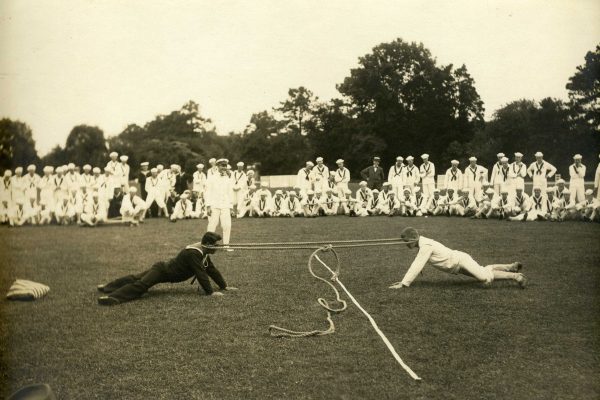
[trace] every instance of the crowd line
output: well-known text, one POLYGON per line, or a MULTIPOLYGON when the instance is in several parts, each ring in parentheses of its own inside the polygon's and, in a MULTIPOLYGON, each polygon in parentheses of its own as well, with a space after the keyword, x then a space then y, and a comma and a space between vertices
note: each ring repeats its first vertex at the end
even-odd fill
POLYGON ((557 177, 557 169, 537 151, 534 161, 527 167, 521 153, 515 153, 513 163, 501 152, 491 171, 477 163, 477 157, 471 157, 468 165, 461 169, 457 160, 453 160, 441 179, 436 179, 436 167, 427 154, 421 156, 422 162, 416 167, 413 156, 398 157, 385 175, 379 157, 374 157, 372 165, 362 170, 359 188, 354 192, 348 187, 352 176, 341 158, 336 161, 336 169, 329 170, 322 157, 309 161, 298 171, 294 188, 273 190, 262 186, 253 169, 239 161, 233 169, 226 159, 210 159, 208 167, 198 163, 196 172, 189 178, 178 165, 149 167, 148 161, 141 163, 139 173, 132 179, 127 156, 113 152, 104 168, 84 165, 81 169, 72 163, 57 167, 45 166, 41 177, 36 172, 36 166, 29 165, 25 174, 22 167, 4 171, 0 193, 0 223, 13 226, 56 224, 90 226, 111 222, 120 222, 135 226, 148 217, 163 217, 175 222, 182 219, 209 218, 213 209, 226 210, 233 218, 256 217, 312 217, 341 215, 363 217, 376 215, 417 217, 426 216, 450 216, 528 221, 600 220, 600 164, 596 170, 594 188, 585 190, 586 168, 580 155, 575 155, 568 174, 569 182, 557 177), (527 180, 532 182, 531 194, 524 191, 527 180))

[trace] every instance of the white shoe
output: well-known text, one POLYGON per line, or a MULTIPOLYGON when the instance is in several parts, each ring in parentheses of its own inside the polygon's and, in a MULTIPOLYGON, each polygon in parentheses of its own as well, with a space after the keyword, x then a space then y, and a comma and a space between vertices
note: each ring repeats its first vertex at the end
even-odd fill
POLYGON ((528 280, 525 275, 521 274, 523 273, 518 273, 517 276, 516 280, 519 285, 522 289, 526 288, 527 284, 528 284, 528 280))
POLYGON ((397 282, 395 283, 388 287, 391 289, 401 289, 403 287, 402 282, 397 282))
POLYGON ((235 250, 229 247, 231 246, 226 245, 225 244, 224 249, 224 250, 228 252, 232 252, 235 250))

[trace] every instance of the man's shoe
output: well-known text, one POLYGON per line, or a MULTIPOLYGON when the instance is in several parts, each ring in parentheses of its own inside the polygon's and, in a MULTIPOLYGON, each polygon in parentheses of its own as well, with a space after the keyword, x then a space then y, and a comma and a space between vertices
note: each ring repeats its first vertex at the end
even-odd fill
POLYGON ((519 273, 516 279, 517 282, 522 289, 526 288, 528 281, 524 274, 519 273))
POLYGON ((98 298, 98 302, 100 305, 111 306, 120 304, 120 301, 117 299, 113 297, 109 296, 102 296, 98 298))
POLYGON ((101 284, 99 285, 97 285, 97 290, 101 292, 104 292, 104 290, 106 286, 107 285, 101 284))
POLYGON ((523 268, 523 264, 519 262, 515 262, 513 263, 513 267, 511 271, 512 272, 518 272, 523 268))

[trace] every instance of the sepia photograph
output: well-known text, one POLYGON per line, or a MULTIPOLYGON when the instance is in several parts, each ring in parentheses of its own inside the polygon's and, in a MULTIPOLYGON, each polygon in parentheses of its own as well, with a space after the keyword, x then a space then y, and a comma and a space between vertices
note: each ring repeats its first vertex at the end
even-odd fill
POLYGON ((255 0, 48 0, 3 0, 0 7, 0 400, 112 399, 219 400, 245 399, 344 400, 426 399, 591 400, 600 398, 600 4, 597 0, 255 0))

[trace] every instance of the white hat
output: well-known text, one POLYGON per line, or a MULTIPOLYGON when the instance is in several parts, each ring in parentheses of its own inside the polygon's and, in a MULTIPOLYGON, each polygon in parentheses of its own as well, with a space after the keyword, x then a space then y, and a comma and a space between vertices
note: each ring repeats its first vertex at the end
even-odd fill
POLYGON ((335 171, 330 171, 329 175, 332 176, 336 175, 335 174, 335 171))
POLYGON ((137 193, 137 188, 133 186, 129 188, 129 193, 133 194, 137 193))
POLYGON ((162 171, 164 168, 165 167, 161 164, 159 164, 155 167, 160 171, 162 171))
POLYGON ((248 170, 247 173, 247 175, 254 175, 254 171, 252 170, 248 170))
POLYGON ((505 154, 501 152, 497 154, 497 156, 498 158, 505 157, 505 154))
POLYGON ((554 193, 554 188, 552 187, 547 187, 546 192, 549 193, 554 193))
POLYGON ((457 160, 452 160, 451 163, 453 165, 459 165, 459 161, 457 160))
POLYGON ((445 190, 454 192, 455 191, 453 187, 449 187, 445 190))
POLYGON ((16 167, 15 169, 15 173, 19 172, 21 173, 23 172, 23 168, 19 166, 20 167, 16 167))
POLYGON ((95 198, 99 197, 99 195, 98 190, 97 192, 96 190, 92 192, 92 197, 95 198))
POLYGON ((327 193, 333 193, 333 189, 332 188, 328 188, 324 191, 327 193))
POLYGON ((394 196, 395 194, 396 193, 392 191, 390 192, 389 192, 388 196, 394 196))
POLYGON ((577 154, 573 156, 573 159, 576 160, 581 160, 582 158, 583 157, 579 154, 577 154))
POLYGON ((99 167, 94 167, 92 171, 94 173, 100 173, 101 171, 99 167))
POLYGON ((317 157, 316 160, 316 162, 323 162, 323 157, 317 157))
POLYGON ((517 191, 522 191, 525 189, 521 186, 516 186, 515 189, 517 191))
POLYGON ((158 169, 157 168, 153 168, 149 171, 152 173, 158 173, 158 169))
POLYGON ((363 187, 366 186, 367 186, 367 182, 365 181, 361 181, 359 184, 359 186, 363 187))
POLYGON ((244 162, 241 161, 236 164, 238 167, 243 167, 245 165, 244 162))
POLYGON ((306 193, 307 195, 311 195, 314 194, 314 191, 309 189, 306 193))
POLYGON ((257 188, 256 185, 252 184, 254 185, 250 185, 249 188, 251 190, 255 190, 257 188))
POLYGON ((184 199, 184 200, 188 198, 189 196, 189 194, 184 192, 184 193, 180 195, 180 199, 184 199))
POLYGON ((406 157, 406 160, 409 161, 414 160, 414 157, 410 155, 406 157))
POLYGON ((74 169, 75 169, 75 164, 73 163, 68 163, 67 167, 69 170, 74 169))
POLYGON ((384 187, 391 186, 391 183, 389 182, 385 182, 381 185, 384 187))
POLYGON ((419 187, 415 187, 413 190, 414 193, 419 193, 421 190, 421 188, 419 187))
POLYGON ((217 158, 216 164, 223 164, 223 163, 227 164, 229 163, 228 159, 224 158, 219 158, 218 160, 217 158))
POLYGON ((397 158, 396 156, 396 161, 402 161, 405 159, 403 157, 399 156, 397 158))
MULTIPOLYGON (((103 170, 104 172, 108 172, 112 173, 112 169, 109 167, 104 167, 103 170)), ((61 166, 60 168, 60 172, 63 172, 63 170, 61 166)))
POLYGON ((517 152, 513 154, 515 155, 513 156, 518 157, 523 157, 523 154, 519 152, 517 152))
POLYGON ((295 191, 291 190, 289 192, 288 190, 288 195, 291 196, 297 196, 297 193, 295 191))
POLYGON ((7 170, 4 171, 4 175, 5 177, 9 177, 12 176, 12 171, 7 169, 7 170))
POLYGON ((429 155, 427 154, 422 154, 421 157, 423 159, 428 159, 429 157, 429 155))
POLYGON ((585 191, 585 195, 593 195, 593 191, 592 189, 588 189, 585 191))
POLYGON ((484 192, 487 194, 493 194, 495 193, 494 189, 490 188, 489 188, 484 192))
POLYGON ((507 162, 510 160, 506 157, 502 157, 500 161, 503 162, 507 162))
POLYGON ((403 192, 409 192, 410 194, 411 190, 407 185, 405 188, 404 186, 403 192))
POLYGON ((508 188, 504 187, 502 187, 500 191, 501 194, 508 194, 509 192, 508 188))
POLYGON ((344 194, 352 194, 352 191, 350 189, 346 188, 344 190, 344 194))
POLYGON ((438 193, 441 191, 437 188, 436 187, 433 191, 433 193, 438 193))
POLYGON ((48 172, 52 172, 53 168, 50 166, 45 166, 43 167, 43 171, 44 173, 48 172))
POLYGON ((536 190, 540 190, 541 192, 541 187, 539 186, 534 186, 533 188, 534 192, 536 190))
POLYGON ((337 161, 336 159, 336 164, 344 163, 344 160, 342 159, 338 159, 337 161))
POLYGON ((34 171, 36 170, 36 166, 32 164, 27 167, 27 171, 34 171))
POLYGON ((477 158, 473 156, 472 155, 469 159, 469 161, 477 161, 477 158))
POLYGON ((322 190, 318 189, 315 189, 314 192, 316 194, 322 194, 322 190))
POLYGON ((275 195, 279 194, 282 195, 283 195, 283 194, 282 190, 279 190, 279 189, 275 191, 275 195))
POLYGON ((373 161, 380 161, 381 160, 379 156, 375 156, 373 159, 373 161))
POLYGON ((560 178, 562 179, 558 179, 556 182, 557 184, 562 183, 564 183, 562 184, 566 183, 564 179, 560 178))
POLYGON ((198 168, 204 168, 204 164, 200 163, 195 166, 198 168))
POLYGON ((228 171, 232 169, 231 165, 229 164, 227 164, 226 167, 228 171))
POLYGON ((570 194, 570 192, 568 188, 565 188, 562 193, 565 194, 570 194))
POLYGON ((149 162, 143 162, 139 164, 141 165, 139 166, 149 166, 149 162))
POLYGON ((543 153, 539 151, 537 152, 536 152, 534 156, 537 157, 543 157, 543 153))
POLYGON ((177 167, 177 164, 171 164, 170 167, 170 169, 177 169, 178 165, 177 167))
POLYGON ((379 190, 375 189, 374 190, 373 188, 372 193, 379 193, 379 190))
POLYGON ((210 158, 208 162, 211 164, 212 164, 216 163, 216 159, 214 158, 210 158))
POLYGON ((88 171, 92 169, 91 165, 87 164, 82 167, 84 171, 88 171))
POLYGON ((118 153, 114 151, 110 153, 110 156, 111 158, 118 157, 118 153))
POLYGON ((306 164, 306 166, 312 166, 310 167, 314 166, 314 163, 311 161, 307 161, 306 164))
POLYGON ((482 182, 482 186, 491 186, 491 183, 489 181, 485 180, 482 182))

